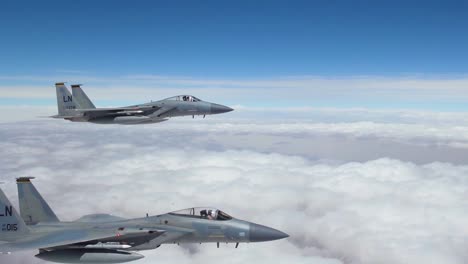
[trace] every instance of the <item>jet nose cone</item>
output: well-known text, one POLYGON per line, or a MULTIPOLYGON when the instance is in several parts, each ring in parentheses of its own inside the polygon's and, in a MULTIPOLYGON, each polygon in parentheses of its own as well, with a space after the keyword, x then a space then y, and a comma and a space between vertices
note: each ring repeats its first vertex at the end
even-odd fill
POLYGON ((253 242, 258 242, 276 240, 289 237, 289 235, 285 233, 275 229, 261 225, 250 223, 250 241, 253 242))
POLYGON ((217 114, 229 112, 235 110, 231 108, 223 105, 212 103, 211 106, 211 114, 217 114))

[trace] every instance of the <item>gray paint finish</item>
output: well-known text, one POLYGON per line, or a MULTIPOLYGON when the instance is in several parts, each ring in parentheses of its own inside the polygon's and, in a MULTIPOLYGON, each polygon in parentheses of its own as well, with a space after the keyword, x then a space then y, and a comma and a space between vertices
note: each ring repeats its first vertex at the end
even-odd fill
POLYGON ((99 124, 120 124, 129 125, 158 123, 169 120, 167 118, 182 116, 202 116, 225 113, 233 110, 232 108, 222 105, 203 101, 191 95, 180 95, 157 101, 123 107, 111 108, 96 108, 92 102, 82 89, 80 85, 72 85, 72 95, 64 83, 55 83, 57 99, 58 114, 50 117, 63 119, 75 122, 87 122, 99 124))
POLYGON ((31 182, 32 177, 23 177, 17 179, 21 210, 26 207, 26 212, 20 212, 24 219, 19 215, 0 189, 0 223, 2 227, 0 231, 0 252, 12 252, 30 249, 40 249, 36 257, 49 261, 64 263, 118 263, 136 260, 144 257, 134 251, 148 250, 158 248, 161 244, 198 243, 242 243, 269 241, 289 237, 284 233, 275 229, 234 218, 220 210, 208 207, 194 207, 165 214, 133 219, 125 219, 105 214, 96 214, 82 217, 76 221, 68 222, 60 222, 49 206, 36 189, 31 182), (36 205, 32 208, 24 206, 32 204, 36 205))

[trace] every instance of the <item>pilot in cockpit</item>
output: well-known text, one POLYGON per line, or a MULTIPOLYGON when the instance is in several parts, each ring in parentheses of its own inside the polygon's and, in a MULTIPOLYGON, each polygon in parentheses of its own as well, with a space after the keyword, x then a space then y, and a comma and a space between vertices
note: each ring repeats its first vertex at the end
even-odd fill
POLYGON ((183 95, 185 96, 182 96, 183 101, 187 101, 192 102, 194 101, 193 97, 188 95, 183 95))
POLYGON ((205 209, 200 211, 200 215, 202 218, 206 218, 210 220, 215 220, 216 218, 216 210, 210 210, 212 209, 207 210, 205 209))
POLYGON ((211 220, 215 220, 216 218, 216 211, 214 210, 208 210, 208 219, 211 220))

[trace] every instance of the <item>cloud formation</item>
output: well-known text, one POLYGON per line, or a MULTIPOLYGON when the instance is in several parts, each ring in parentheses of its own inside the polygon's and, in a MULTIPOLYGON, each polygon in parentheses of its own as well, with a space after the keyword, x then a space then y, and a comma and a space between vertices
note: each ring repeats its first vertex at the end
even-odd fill
MULTIPOLYGON (((264 118, 258 113, 252 118, 235 118, 209 117, 205 119, 176 118, 162 124, 136 127, 118 126, 98 126, 100 131, 105 131, 105 134, 120 135, 125 143, 129 140, 142 144, 150 142, 166 143, 168 138, 180 138, 167 146, 183 146, 189 142, 200 149, 221 150, 231 149, 236 150, 254 149, 261 152, 298 155, 316 160, 320 159, 346 161, 364 161, 388 157, 420 164, 438 161, 462 164, 468 162, 468 123, 463 116, 455 114, 453 116, 449 114, 437 116, 430 122, 431 112, 414 113, 410 112, 377 114, 373 112, 366 114, 351 114, 345 117, 339 112, 320 112, 327 117, 319 117, 308 119, 285 120, 264 118), (376 121, 361 121, 367 119, 376 121)), ((39 119, 34 122, 0 124, 0 127, 24 130, 36 129, 44 123, 59 130, 73 129, 74 133, 80 130, 80 135, 85 135, 97 127, 92 124, 79 124, 61 120, 39 119)), ((103 135, 93 134, 93 138, 107 143, 110 139, 103 135)))
MULTIPOLYGON (((466 263, 468 259, 466 251, 468 230, 466 226, 468 185, 468 166, 434 161, 424 164, 384 157, 356 162, 325 158, 318 151, 315 158, 297 150, 298 144, 288 144, 302 134, 306 140, 313 138, 309 128, 298 125, 278 127, 274 124, 252 125, 228 125, 222 122, 178 122, 172 120, 164 125, 132 127, 124 126, 102 126, 56 122, 30 122, 0 125, 0 157, 3 162, 0 172, 0 180, 7 182, 2 187, 13 202, 17 200, 14 178, 27 175, 37 176, 36 185, 62 220, 72 220, 89 213, 105 212, 127 217, 139 217, 146 213, 157 214, 193 206, 216 206, 239 218, 275 227, 290 234, 290 239, 267 243, 242 245, 237 250, 231 245, 223 245, 219 250, 212 244, 179 247, 167 244, 156 250, 143 252, 147 257, 139 263, 206 263, 206 259, 223 259, 231 263, 257 262, 394 264, 401 263, 466 263), (265 146, 278 143, 278 136, 285 143, 273 150, 265 146)), ((323 136, 330 139, 325 145, 347 151, 335 133, 342 128, 322 130, 323 136)), ((27 254, 16 256, 0 256, 0 260, 7 259, 15 263, 43 263, 27 254)), ((362 126, 361 131, 368 130, 366 124, 353 124, 362 126)), ((427 140, 438 141, 438 137, 430 136, 427 140)), ((320 126, 312 126, 312 130, 320 130, 320 126)))
POLYGON ((416 75, 387 77, 383 76, 349 76, 337 77, 315 76, 295 76, 259 79, 215 79, 178 76, 165 76, 138 74, 121 76, 107 76, 107 77, 77 74, 46 76, 0 76, 4 84, 0 86, 0 99, 54 99, 53 83, 59 81, 66 81, 80 83, 85 83, 90 96, 94 99, 107 104, 123 100, 130 104, 129 98, 134 102, 160 99, 178 94, 190 93, 207 100, 218 100, 232 104, 240 104, 260 106, 284 105, 293 106, 351 106, 402 105, 409 106, 416 104, 423 108, 432 109, 439 104, 444 105, 463 104, 468 101, 466 90, 468 86, 468 79, 465 75, 455 76, 432 76, 416 75))

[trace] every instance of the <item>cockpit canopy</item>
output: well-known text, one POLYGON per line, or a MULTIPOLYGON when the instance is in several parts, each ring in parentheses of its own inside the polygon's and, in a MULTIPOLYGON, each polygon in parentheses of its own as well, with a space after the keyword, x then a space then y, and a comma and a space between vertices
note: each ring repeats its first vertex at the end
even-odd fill
POLYGON ((231 216, 227 214, 222 211, 215 208, 203 207, 197 207, 193 208, 189 208, 177 211, 171 212, 170 214, 178 215, 183 216, 199 218, 220 221, 231 220, 232 218, 231 216))
POLYGON ((178 95, 180 96, 176 96, 165 99, 166 100, 183 101, 192 102, 196 102, 203 101, 191 95, 178 95))

